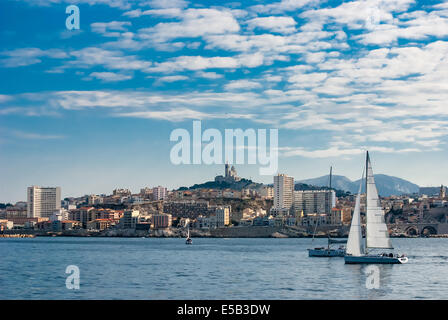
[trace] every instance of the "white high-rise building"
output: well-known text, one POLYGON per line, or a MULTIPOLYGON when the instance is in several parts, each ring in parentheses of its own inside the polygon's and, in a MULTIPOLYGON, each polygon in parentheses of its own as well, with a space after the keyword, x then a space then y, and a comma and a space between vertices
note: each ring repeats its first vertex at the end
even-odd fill
POLYGON ((295 179, 284 174, 279 174, 274 177, 274 204, 273 209, 279 211, 290 210, 293 204, 294 180, 295 179))
POLYGON ((49 217, 56 211, 60 210, 61 206, 61 187, 45 187, 34 186, 28 187, 27 194, 27 217, 30 218, 49 217))
POLYGON ((159 201, 157 200, 162 200, 167 198, 167 188, 160 186, 153 188, 153 194, 154 200, 159 201))

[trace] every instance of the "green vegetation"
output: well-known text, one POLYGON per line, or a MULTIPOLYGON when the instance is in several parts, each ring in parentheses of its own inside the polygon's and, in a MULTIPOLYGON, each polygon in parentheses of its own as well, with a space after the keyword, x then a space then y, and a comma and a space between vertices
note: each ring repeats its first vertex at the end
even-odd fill
POLYGON ((222 190, 225 189, 240 190, 245 188, 249 188, 254 189, 261 187, 263 185, 260 183, 256 183, 251 180, 242 178, 240 181, 234 182, 227 182, 223 181, 219 182, 215 181, 210 181, 200 184, 196 184, 188 188, 186 187, 181 187, 177 190, 179 191, 199 189, 218 189, 222 190))

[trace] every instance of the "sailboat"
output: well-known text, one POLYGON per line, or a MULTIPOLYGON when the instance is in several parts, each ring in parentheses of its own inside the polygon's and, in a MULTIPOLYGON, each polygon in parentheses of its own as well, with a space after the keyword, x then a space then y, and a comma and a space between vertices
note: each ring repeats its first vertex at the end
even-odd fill
MULTIPOLYGON (((342 244, 346 243, 346 240, 339 240, 331 239, 328 233, 328 242, 327 247, 320 247, 308 249, 308 257, 344 257, 346 253, 346 249, 341 245, 336 249, 331 247, 332 244, 342 244)), ((332 190, 332 167, 330 167, 329 185, 329 189, 332 190)), ((318 224, 317 220, 314 231, 312 241, 314 241, 314 236, 315 236, 318 224)))
POLYGON ((344 257, 346 253, 346 249, 341 245, 336 249, 331 247, 332 244, 342 244, 346 243, 346 240, 341 240, 331 239, 329 235, 328 238, 328 243, 326 248, 324 247, 319 247, 311 249, 308 249, 308 253, 309 257, 344 257))
POLYGON ((192 239, 190 238, 190 234, 189 229, 188 227, 187 233, 186 244, 188 245, 192 244, 192 239))
POLYGON ((369 155, 367 151, 366 162, 366 235, 364 243, 362 235, 360 212, 360 202, 362 181, 357 195, 347 245, 346 254, 344 258, 346 264, 403 264, 408 262, 408 258, 404 255, 389 253, 374 254, 368 251, 379 249, 393 249, 386 223, 384 217, 384 211, 381 207, 369 155))

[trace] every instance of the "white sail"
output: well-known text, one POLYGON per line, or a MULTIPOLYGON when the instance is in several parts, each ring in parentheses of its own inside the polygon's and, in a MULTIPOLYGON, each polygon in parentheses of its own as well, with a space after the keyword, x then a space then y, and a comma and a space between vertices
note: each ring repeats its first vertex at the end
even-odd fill
POLYGON ((361 222, 360 213, 360 189, 356 198, 355 207, 351 223, 347 244, 346 253, 355 256, 361 256, 365 254, 362 236, 361 222))
POLYGON ((366 176, 366 199, 367 203, 366 224, 366 244, 367 248, 386 248, 393 249, 384 217, 384 211, 381 206, 375 182, 368 152, 367 153, 367 158, 366 165, 367 169, 366 176))

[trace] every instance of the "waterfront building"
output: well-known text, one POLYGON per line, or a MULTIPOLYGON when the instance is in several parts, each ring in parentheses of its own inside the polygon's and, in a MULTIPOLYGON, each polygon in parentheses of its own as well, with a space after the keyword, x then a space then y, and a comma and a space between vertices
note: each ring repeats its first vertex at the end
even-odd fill
POLYGON ((62 230, 69 230, 78 229, 82 228, 82 227, 81 223, 77 221, 67 220, 63 220, 62 222, 61 220, 62 230))
POLYGON ((293 204, 295 212, 303 212, 305 215, 315 213, 331 215, 332 210, 336 205, 336 198, 335 191, 331 190, 302 190, 300 191, 294 191, 294 202, 293 204))
POLYGON ((341 211, 341 222, 344 224, 349 224, 351 223, 352 215, 353 208, 349 206, 344 206, 340 209, 341 211))
POLYGON ((136 224, 139 222, 139 218, 140 212, 137 210, 125 210, 123 216, 120 220, 120 226, 125 229, 134 229, 136 228, 136 224))
POLYGON ((27 188, 27 217, 29 218, 50 217, 55 210, 59 210, 61 207, 61 191, 60 187, 48 187, 32 186, 27 188))
POLYGON ((27 216, 27 207, 23 208, 23 207, 15 205, 16 206, 11 206, 5 207, 7 208, 3 210, 0 216, 2 218, 8 219, 9 218, 26 218, 27 216))
POLYGON ((215 212, 216 216, 216 225, 217 227, 221 227, 228 226, 230 223, 230 207, 226 206, 221 206, 223 207, 217 207, 215 212))
POLYGON ((253 219, 253 226, 273 226, 274 224, 274 219, 271 217, 273 216, 266 216, 262 217, 260 216, 253 219))
POLYGON ((0 231, 2 232, 6 230, 12 230, 14 226, 14 222, 13 221, 5 220, 7 219, 3 219, 1 220, 0 221, 0 231))
POLYGON ((216 228, 217 225, 216 216, 212 216, 208 217, 199 216, 196 220, 196 228, 206 229, 215 228, 216 228))
POLYGON ((153 225, 155 229, 162 229, 171 227, 172 223, 172 215, 163 213, 164 214, 157 214, 153 215, 152 219, 153 225))
POLYGON ((284 174, 279 174, 274 177, 274 203, 272 212, 274 212, 277 214, 281 213, 287 215, 291 208, 293 204, 294 184, 294 178, 288 176, 284 174))
POLYGON ((119 210, 107 209, 99 208, 101 209, 95 209, 95 213, 94 218, 93 220, 98 219, 109 219, 118 220, 122 217, 124 212, 123 210, 119 210))
POLYGON ((303 217, 301 220, 300 224, 303 226, 311 226, 322 225, 331 224, 331 216, 324 214, 312 213, 314 214, 309 214, 303 217))
POLYGON ((330 224, 336 225, 340 225, 342 224, 343 216, 343 210, 339 208, 332 208, 330 216, 330 224))
POLYGON ((87 229, 92 230, 97 230, 101 231, 107 229, 116 224, 116 221, 112 219, 97 219, 87 223, 87 229))
POLYGON ((88 222, 95 220, 95 211, 93 207, 81 207, 81 208, 70 210, 68 215, 69 219, 70 220, 80 222, 83 228, 86 228, 88 222))
POLYGON ((69 213, 66 209, 62 208, 58 210, 55 210, 51 216, 48 218, 51 220, 68 220, 69 213))

